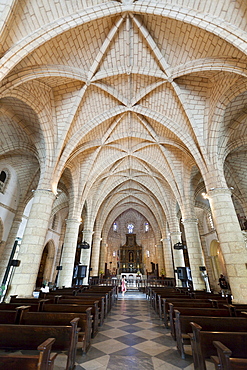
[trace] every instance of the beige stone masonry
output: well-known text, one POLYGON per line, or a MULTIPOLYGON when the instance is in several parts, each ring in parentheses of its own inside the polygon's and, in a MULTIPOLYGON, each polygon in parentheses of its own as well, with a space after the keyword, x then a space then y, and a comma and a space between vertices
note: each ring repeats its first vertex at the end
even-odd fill
POLYGON ((37 276, 39 270, 41 258, 44 246, 45 239, 48 228, 52 206, 56 195, 50 189, 37 189, 34 193, 34 197, 32 206, 20 248, 18 258, 21 262, 19 267, 15 268, 15 271, 11 285, 9 294, 16 294, 20 296, 31 296, 35 287, 37 276))
POLYGON ((231 190, 227 188, 216 188, 208 190, 208 196, 212 212, 213 218, 220 244, 220 247, 223 253, 228 277, 234 302, 239 303, 246 303, 247 297, 247 249, 244 240, 234 208, 231 197, 231 190))
POLYGON ((171 245, 171 241, 170 237, 168 237, 162 239, 163 247, 164 262, 165 268, 166 277, 174 277, 174 272, 172 256, 171 245))
MULTIPOLYGON (((174 244, 181 242, 181 232, 179 231, 175 231, 170 233, 172 248, 173 257, 174 263, 174 267, 176 271, 177 267, 184 267, 185 265, 183 250, 175 250, 174 248, 174 244)), ((178 279, 178 275, 176 273, 175 275, 176 281, 176 285, 179 286, 183 285, 182 284, 180 279, 178 279)))
POLYGON ((183 223, 185 231, 187 249, 188 251, 189 259, 194 290, 201 290, 206 288, 200 271, 198 266, 205 266, 201 243, 198 228, 198 220, 195 218, 186 218, 188 219, 183 219, 183 223))
POLYGON ((92 239, 94 232, 91 230, 85 230, 87 229, 83 230, 83 241, 85 241, 89 244, 90 248, 88 249, 82 249, 81 254, 81 262, 82 264, 87 266, 86 276, 84 279, 83 284, 87 284, 90 271, 89 272, 90 265, 91 249, 92 239))
POLYGON ((77 218, 66 219, 66 227, 64 243, 62 254, 61 263, 62 269, 59 275, 59 284, 58 282, 59 287, 65 286, 66 287, 70 287, 72 284, 72 280, 74 268, 75 256, 77 246, 78 232, 80 222, 81 221, 77 218))

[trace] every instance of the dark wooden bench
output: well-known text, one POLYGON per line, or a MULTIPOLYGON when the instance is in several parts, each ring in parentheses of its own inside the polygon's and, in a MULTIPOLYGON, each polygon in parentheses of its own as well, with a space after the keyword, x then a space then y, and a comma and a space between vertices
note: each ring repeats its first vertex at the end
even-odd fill
POLYGON ((103 324, 104 319, 107 315, 108 311, 108 295, 103 293, 99 294, 83 294, 79 293, 78 295, 71 295, 65 294, 67 295, 61 294, 54 294, 54 292, 50 293, 46 293, 45 295, 47 298, 52 300, 53 301, 48 303, 50 303, 54 302, 55 303, 60 300, 63 299, 68 299, 73 300, 71 299, 77 300, 75 299, 83 300, 83 298, 86 302, 90 301, 99 301, 98 305, 101 311, 100 322, 101 323, 103 324))
POLYGON ((181 315, 180 311, 175 309, 175 317, 174 321, 175 323, 175 329, 177 345, 177 348, 180 354, 183 359, 185 358, 184 345, 186 344, 190 344, 190 338, 188 334, 191 330, 190 322, 195 322, 199 325, 203 327, 204 330, 211 331, 240 331, 247 332, 247 318, 233 317, 219 317, 197 316, 181 315))
POLYGON ((0 324, 15 324, 17 320, 17 311, 15 310, 1 310, 0 313, 0 324))
POLYGON ((175 316, 175 309, 179 311, 180 311, 181 315, 190 316, 203 316, 224 317, 230 317, 234 316, 230 309, 226 308, 221 308, 223 309, 217 308, 207 308, 187 307, 183 307, 175 306, 171 303, 169 303, 169 308, 170 306, 169 312, 170 322, 170 326, 171 334, 174 340, 176 340, 176 335, 174 322, 175 316))
POLYGON ((189 299, 191 298, 187 295, 174 291, 170 291, 169 289, 165 290, 161 290, 153 289, 150 293, 150 302, 152 306, 157 313, 159 312, 159 303, 162 297, 163 298, 169 298, 167 297, 174 298, 178 298, 189 299))
POLYGON ((30 307, 28 311, 37 312, 42 309, 42 305, 46 302, 48 301, 46 300, 42 300, 38 301, 35 303, 26 303, 21 300, 20 301, 13 303, 0 303, 0 311, 3 310, 14 310, 18 307, 20 306, 27 305, 30 307))
POLYGON ((0 324, 18 324, 20 319, 20 317, 24 311, 28 311, 29 310, 29 306, 19 306, 14 309, 16 310, 0 310, 0 324))
MULTIPOLYGON (((38 354, 17 354, 6 352, 8 353, 0 353, 0 369, 3 370, 48 370, 53 369, 54 362, 57 354, 51 355, 51 351, 53 343, 55 342, 55 338, 49 338, 46 340, 37 347, 38 354)), ((22 349, 21 343, 19 343, 18 349, 22 349)))
POLYGON ((89 305, 93 306, 96 304, 98 307, 99 315, 98 322, 99 326, 102 326, 104 322, 105 316, 105 308, 104 310, 105 304, 105 299, 104 297, 100 297, 96 299, 89 297, 68 296, 54 296, 54 299, 52 303, 65 304, 78 304, 89 305))
POLYGON ((205 299, 190 299, 186 300, 170 298, 162 298, 163 314, 163 318, 165 327, 168 328, 169 316, 169 308, 170 310, 169 303, 171 303, 175 305, 175 306, 186 307, 196 307, 201 308, 199 307, 212 308, 219 308, 218 303, 218 301, 205 299))
MULTIPOLYGON (((10 303, 18 303, 18 304, 22 303, 27 305, 27 304, 31 305, 32 304, 37 304, 41 301, 43 301, 43 298, 39 298, 29 297, 31 298, 23 297, 18 297, 18 295, 11 295, 10 298, 10 303)), ((47 299, 44 300, 47 301, 47 299)))
POLYGON ((60 326, 66 326, 70 325, 70 323, 75 317, 79 319, 78 325, 81 329, 78 334, 78 342, 81 342, 82 346, 82 353, 85 354, 89 348, 91 343, 92 321, 91 311, 91 307, 87 308, 85 313, 81 313, 77 312, 78 313, 54 312, 33 312, 23 311, 20 316, 18 324, 25 325, 37 325, 60 326))
POLYGON ((79 332, 78 323, 79 319, 76 318, 71 321, 69 326, 52 326, 30 325, 22 325, 0 324, 0 350, 29 350, 27 351, 37 350, 37 347, 48 338, 56 338, 52 348, 55 352, 60 351, 66 351, 67 355, 67 359, 66 370, 70 370, 74 369, 78 337, 78 330, 79 332))
POLYGON ((201 326, 196 323, 191 322, 192 333, 189 334, 191 340, 191 344, 194 364, 194 370, 207 370, 206 367, 205 360, 217 355, 217 351, 214 345, 213 346, 213 341, 219 341, 223 343, 228 347, 232 347, 232 351, 234 351, 236 357, 244 357, 244 353, 246 353, 247 343, 247 332, 231 332, 209 331, 204 331, 201 326))
POLYGON ((217 351, 217 356, 210 356, 213 361, 215 365, 215 369, 218 370, 220 369, 225 370, 246 370, 247 368, 247 352, 245 352, 244 356, 246 357, 242 358, 239 358, 233 357, 234 355, 231 350, 224 345, 224 344, 219 341, 213 341, 213 345, 214 345, 217 351))
POLYGON ((98 313, 98 308, 97 303, 91 306, 86 304, 87 305, 71 304, 48 304, 50 303, 43 305, 41 313, 42 312, 56 312, 63 313, 61 312, 77 314, 78 313, 86 313, 87 308, 91 308, 92 322, 92 332, 91 336, 93 337, 97 334, 99 329, 98 318, 99 314, 98 313))
POLYGON ((75 296, 78 297, 80 297, 89 298, 97 300, 102 299, 100 298, 104 297, 104 307, 105 311, 104 313, 104 317, 106 317, 109 312, 111 307, 110 302, 110 297, 108 293, 100 292, 91 292, 86 291, 86 292, 79 293, 75 296))

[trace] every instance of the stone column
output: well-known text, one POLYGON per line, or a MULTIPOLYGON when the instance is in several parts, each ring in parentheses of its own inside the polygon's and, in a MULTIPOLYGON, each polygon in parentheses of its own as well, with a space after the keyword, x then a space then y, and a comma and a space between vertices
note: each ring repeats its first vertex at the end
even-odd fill
MULTIPOLYGON (((175 271, 177 268, 178 267, 185 267, 185 263, 184 259, 183 250, 175 250, 173 247, 175 243, 181 242, 181 232, 179 231, 175 231, 170 233, 172 248, 174 265, 175 271)), ((176 286, 182 286, 182 283, 180 279, 178 279, 178 276, 176 272, 175 276, 176 280, 176 286)))
POLYGON ((0 280, 2 281, 7 267, 12 250, 20 225, 22 221, 22 219, 19 215, 14 218, 14 219, 10 232, 8 236, 7 241, 3 249, 3 251, 1 255, 0 266, 0 280))
POLYGON ((193 283, 194 290, 201 290, 206 288, 202 275, 201 271, 199 270, 199 266, 205 266, 201 243, 198 228, 198 220, 195 218, 187 218, 183 220, 186 239, 187 248, 189 257, 191 272, 193 283))
POLYGON ((163 268, 164 271, 164 260, 163 251, 163 247, 161 243, 157 244, 157 257, 158 261, 156 262, 158 262, 159 276, 161 276, 161 273, 160 273, 163 268))
POLYGON ((106 255, 106 252, 107 244, 103 242, 101 242, 100 258, 100 271, 104 271, 105 272, 106 255))
POLYGON ((164 263, 165 267, 166 277, 169 277, 174 278, 174 273, 173 260, 171 248, 171 241, 169 237, 168 238, 164 238, 162 239, 163 245, 163 249, 164 263))
POLYGON ((63 286, 68 287, 72 287, 72 282, 74 267, 75 257, 77 245, 78 236, 78 232, 80 221, 78 218, 70 218, 66 220, 66 229, 63 248, 61 262, 62 269, 59 274, 59 279, 58 286, 61 287, 63 286))
POLYGON ((33 202, 21 244, 18 258, 21 262, 19 267, 16 267, 10 289, 9 294, 16 294, 19 296, 31 296, 35 287, 36 281, 44 246, 45 239, 47 232, 52 208, 55 197, 55 194, 49 189, 37 189, 34 193, 34 197, 33 202))
POLYGON ((246 303, 247 299, 247 270, 246 266, 247 260, 247 251, 234 207, 231 197, 231 191, 227 188, 213 188, 208 191, 208 197, 211 207, 214 224, 216 228, 219 241, 226 265, 226 269, 233 297, 233 301, 236 303, 246 303))
POLYGON ((83 284, 88 284, 89 270, 90 266, 91 252, 91 248, 93 232, 92 230, 83 230, 83 241, 87 242, 89 244, 90 248, 88 249, 82 249, 81 254, 81 262, 82 264, 87 266, 87 269, 86 276, 84 279, 83 284))
POLYGON ((93 276, 98 276, 99 274, 99 262, 100 254, 101 236, 101 232, 100 230, 96 230, 93 237, 92 258, 91 256, 91 266, 92 270, 90 275, 93 276))

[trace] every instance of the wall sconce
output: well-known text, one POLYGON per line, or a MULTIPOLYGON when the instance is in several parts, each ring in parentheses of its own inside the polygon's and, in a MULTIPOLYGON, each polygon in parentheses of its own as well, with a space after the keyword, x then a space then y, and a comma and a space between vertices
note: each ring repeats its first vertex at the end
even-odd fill
POLYGON ((90 247, 89 242, 88 244, 85 240, 78 245, 78 249, 89 249, 90 247))

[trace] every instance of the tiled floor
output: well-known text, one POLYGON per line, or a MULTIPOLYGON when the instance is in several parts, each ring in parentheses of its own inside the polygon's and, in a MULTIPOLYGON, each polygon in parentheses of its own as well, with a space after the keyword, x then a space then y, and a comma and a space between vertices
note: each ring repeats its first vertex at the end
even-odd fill
MULTIPOLYGON (((77 351, 76 366, 75 370, 92 370, 96 369, 103 370, 142 370, 146 369, 150 370, 154 369, 165 370, 176 370, 180 369, 193 370, 192 356, 188 353, 186 360, 182 360, 179 355, 176 348, 176 343, 171 337, 170 331, 164 328, 162 322, 155 313, 146 299, 145 295, 139 292, 134 292, 128 291, 123 299, 120 295, 116 304, 112 309, 99 332, 93 340, 91 347, 85 356, 81 356, 80 350, 77 351)), ((65 369, 60 361, 64 358, 59 357, 53 370, 65 369)), ((213 369, 212 364, 209 363, 208 369, 213 369)))

